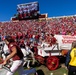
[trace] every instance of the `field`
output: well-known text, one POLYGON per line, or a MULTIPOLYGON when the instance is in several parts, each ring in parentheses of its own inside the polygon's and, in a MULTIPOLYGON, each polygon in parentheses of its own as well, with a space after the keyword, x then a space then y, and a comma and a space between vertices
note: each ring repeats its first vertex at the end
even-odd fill
MULTIPOLYGON (((51 73, 53 73, 53 75, 62 75, 67 75, 67 71, 68 72, 65 68, 64 64, 60 64, 58 68, 56 70, 52 71, 48 70, 48 68, 44 65, 39 65, 38 63, 34 64, 36 65, 30 66, 36 69, 40 74, 38 75, 52 75, 51 73), (42 72, 43 72, 43 73, 42 74, 42 72)), ((13 75, 19 75, 17 72, 13 75)), ((24 66, 25 70, 27 69, 25 64, 25 68, 24 66)), ((59 60, 62 61, 62 60, 65 61, 63 59, 59 60)), ((31 75, 33 75, 32 73, 31 75)))
MULTIPOLYGON (((38 73, 39 71, 39 75, 52 75, 53 72, 53 75, 69 75, 67 74, 68 70, 67 71, 64 64, 60 64, 58 68, 57 69, 52 71, 48 70, 48 68, 44 65, 39 65, 38 63, 34 64, 36 65, 30 66, 36 69, 37 71, 38 73)), ((24 69, 26 70, 27 69, 25 64, 24 69)), ((13 75, 19 75, 17 72, 13 75)), ((33 75, 35 74, 30 74, 33 75)), ((3 72, 4 72, 4 71, 3 70, 3 72)), ((1 74, 0 73, 0 75, 1 75, 1 74)))
MULTIPOLYGON (((52 75, 51 73, 53 73, 53 75, 63 75, 67 75, 67 71, 68 72, 65 68, 63 65, 63 67, 61 66, 57 69, 53 71, 48 70, 48 68, 46 66, 43 65, 36 67, 33 67, 37 69, 35 70, 39 70, 37 71, 41 73, 38 75, 52 75), (43 72, 43 73, 42 74, 42 72, 43 72)), ((18 73, 14 74, 17 75, 18 75, 18 73)), ((26 69, 25 68, 25 70, 26 70, 26 69)), ((32 73, 32 75, 33 75, 33 74, 32 73)))

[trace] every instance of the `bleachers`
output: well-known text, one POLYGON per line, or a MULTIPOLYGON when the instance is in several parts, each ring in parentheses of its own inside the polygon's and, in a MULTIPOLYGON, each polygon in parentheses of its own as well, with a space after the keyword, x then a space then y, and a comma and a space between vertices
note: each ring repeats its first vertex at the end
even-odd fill
POLYGON ((41 36, 43 32, 46 33, 52 34, 51 33, 55 34, 68 35, 68 34, 71 35, 76 35, 76 16, 67 16, 69 17, 65 17, 51 18, 52 19, 48 20, 49 19, 41 21, 37 20, 25 20, 27 21, 24 20, 15 22, 9 21, 11 22, 0 22, 0 36, 2 37, 8 35, 17 36, 17 33, 20 32, 25 36, 26 35, 28 35, 28 37, 31 35, 40 35, 41 36))

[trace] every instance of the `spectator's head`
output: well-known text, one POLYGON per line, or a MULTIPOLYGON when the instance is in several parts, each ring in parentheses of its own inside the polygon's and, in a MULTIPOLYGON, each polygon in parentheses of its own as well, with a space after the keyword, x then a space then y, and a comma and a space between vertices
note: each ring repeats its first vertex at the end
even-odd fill
POLYGON ((76 41, 73 41, 72 44, 72 48, 76 48, 76 41))
POLYGON ((54 37, 54 34, 51 34, 52 37, 54 37))
POLYGON ((11 42, 15 42, 15 41, 11 36, 7 36, 4 40, 6 44, 13 43, 11 42))

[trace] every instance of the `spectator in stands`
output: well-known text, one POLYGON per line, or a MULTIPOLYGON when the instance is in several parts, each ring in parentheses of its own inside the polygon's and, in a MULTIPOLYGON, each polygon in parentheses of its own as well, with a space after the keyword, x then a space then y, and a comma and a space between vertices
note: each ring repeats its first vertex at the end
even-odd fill
POLYGON ((51 34, 51 43, 49 44, 53 45, 57 43, 57 40, 54 36, 54 34, 51 34))

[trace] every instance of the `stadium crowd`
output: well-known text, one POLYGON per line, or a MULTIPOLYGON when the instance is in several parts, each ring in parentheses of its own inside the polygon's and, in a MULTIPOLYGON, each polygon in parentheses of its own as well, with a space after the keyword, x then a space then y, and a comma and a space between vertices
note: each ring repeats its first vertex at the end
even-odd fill
POLYGON ((26 20, 25 22, 25 20, 14 22, 13 21, 7 22, 0 22, 0 38, 2 39, 7 36, 11 35, 15 40, 16 38, 18 42, 19 39, 21 43, 22 42, 26 39, 26 41, 31 42, 29 41, 34 41, 34 43, 40 43, 42 39, 43 40, 44 39, 48 42, 51 37, 50 38, 51 33, 54 37, 55 34, 64 35, 76 35, 76 16, 68 16, 66 17, 58 17, 45 20, 26 20), (47 39, 48 37, 48 41, 47 39))
MULTIPOLYGON (((35 60, 34 58, 35 57, 33 56, 38 54, 38 47, 44 47, 44 45, 49 47, 50 46, 51 46, 56 43, 57 39, 56 41, 56 38, 53 36, 57 34, 60 35, 76 35, 76 16, 70 16, 66 17, 60 17, 52 18, 45 20, 36 20, 38 19, 34 20, 28 20, 24 21, 26 20, 16 21, 4 22, 0 22, 0 41, 5 39, 5 37, 10 36, 12 36, 12 39, 13 37, 21 48, 25 48, 27 51, 31 51, 35 54, 33 55, 32 53, 33 64, 35 60)), ((30 67, 29 65, 30 61, 28 61, 28 66, 27 64, 28 69, 30 67)))

